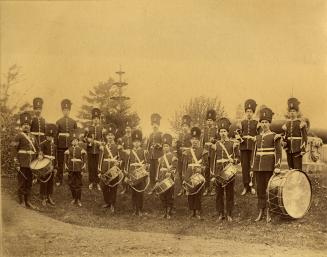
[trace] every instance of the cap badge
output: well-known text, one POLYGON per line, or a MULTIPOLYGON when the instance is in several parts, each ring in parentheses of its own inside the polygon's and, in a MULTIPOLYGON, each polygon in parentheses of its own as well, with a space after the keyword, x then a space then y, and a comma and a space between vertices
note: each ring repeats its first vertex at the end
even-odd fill
POLYGON ((264 118, 266 115, 265 111, 263 114, 264 118))
POLYGON ((193 135, 196 135, 196 131, 195 132, 194 130, 193 135))
POLYGON ((248 105, 249 109, 251 106, 249 103, 248 105))
POLYGON ((28 117, 26 115, 25 118, 26 122, 28 119, 28 117))
POLYGON ((292 104, 291 102, 290 107, 293 107, 293 103, 292 104))

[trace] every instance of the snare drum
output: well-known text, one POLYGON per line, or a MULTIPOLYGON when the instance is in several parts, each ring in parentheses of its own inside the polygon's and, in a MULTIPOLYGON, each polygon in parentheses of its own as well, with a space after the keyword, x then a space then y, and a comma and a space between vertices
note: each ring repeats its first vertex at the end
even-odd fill
POLYGON ((174 185, 174 183, 173 179, 169 177, 170 178, 166 178, 162 180, 162 181, 157 184, 154 190, 156 194, 161 194, 165 192, 169 189, 174 185))
POLYGON ((46 158, 41 158, 43 159, 37 159, 33 160, 30 164, 30 168, 32 172, 41 182, 48 179, 51 174, 52 174, 53 168, 52 162, 50 159, 46 158))
POLYGON ((148 173, 144 167, 143 166, 141 167, 133 169, 135 170, 130 171, 128 176, 129 178, 129 182, 128 182, 131 186, 135 186, 148 176, 148 173))
POLYGON ((237 167, 231 163, 229 163, 223 170, 217 173, 216 177, 216 181, 223 185, 221 186, 225 186, 229 183, 234 179, 237 172, 237 167))
POLYGON ((303 217, 308 211, 311 205, 312 195, 311 183, 307 175, 301 171, 295 170, 285 170, 280 173, 275 174, 269 179, 267 191, 268 193, 268 203, 270 211, 278 214, 290 217, 295 219, 303 217))
POLYGON ((123 175, 121 170, 116 166, 114 166, 111 168, 103 174, 101 175, 101 179, 104 184, 108 186, 116 184, 120 177, 121 179, 123 175))
POLYGON ((205 179, 203 175, 199 173, 196 173, 191 176, 189 181, 184 183, 184 186, 188 194, 188 195, 192 195, 197 193, 201 190, 205 183, 205 179))

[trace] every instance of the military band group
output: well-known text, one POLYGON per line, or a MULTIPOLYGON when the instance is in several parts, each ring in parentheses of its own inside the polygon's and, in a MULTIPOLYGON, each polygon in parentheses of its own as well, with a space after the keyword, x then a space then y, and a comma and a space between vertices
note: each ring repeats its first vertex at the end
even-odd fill
POLYGON ((230 131, 231 121, 225 117, 217 119, 215 110, 208 110, 204 129, 193 125, 191 117, 187 114, 182 117, 180 134, 174 139, 171 134, 160 132, 161 115, 155 113, 151 115, 151 123, 153 131, 145 140, 140 129, 135 128, 130 119, 125 122, 125 135, 116 139, 117 128, 108 115, 103 125, 101 121, 101 112, 97 107, 92 110, 92 124, 84 129, 77 127, 76 121, 70 118, 71 100, 65 99, 60 103, 63 115, 55 124, 48 124, 42 116, 43 100, 37 97, 33 101, 34 116, 28 112, 20 113, 20 124, 21 128, 12 144, 18 173, 18 199, 20 204, 28 208, 37 208, 30 200, 33 177, 37 174, 43 206, 56 204, 52 198, 54 185, 62 186, 64 172, 68 173, 68 183, 72 197, 71 205, 82 206, 82 173, 88 173, 89 189, 102 191, 104 203, 101 207, 110 209, 114 214, 116 205, 118 187, 121 187, 121 194, 130 193, 134 215, 142 216, 145 193, 159 195, 164 211, 164 218, 171 219, 174 202, 174 195, 181 196, 186 195, 191 217, 202 219, 202 197, 215 195, 217 217, 219 221, 226 218, 229 222, 233 221, 234 194, 236 165, 241 163, 244 190, 240 193, 242 198, 249 194, 257 194, 259 215, 254 221, 259 221, 266 215, 267 223, 271 220, 267 203, 267 187, 270 177, 281 172, 282 147, 286 148, 288 168, 302 170, 302 157, 305 152, 307 137, 307 124, 299 118, 299 101, 295 98, 290 98, 287 103, 289 119, 283 127, 284 133, 280 135, 270 130, 274 112, 268 108, 260 109, 259 120, 254 119, 257 103, 251 99, 245 101, 244 105, 245 119, 238 123, 236 131, 230 131), (180 188, 180 192, 175 192, 173 188, 180 188))

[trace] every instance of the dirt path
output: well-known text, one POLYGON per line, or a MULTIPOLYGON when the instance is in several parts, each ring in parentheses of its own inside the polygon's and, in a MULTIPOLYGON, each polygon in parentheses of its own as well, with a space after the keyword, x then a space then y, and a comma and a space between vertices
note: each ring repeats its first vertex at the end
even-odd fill
POLYGON ((2 256, 225 256, 223 257, 233 256, 324 256, 324 252, 299 249, 288 248, 264 244, 248 244, 227 240, 207 239, 202 237, 186 236, 179 236, 170 234, 139 232, 133 232, 126 230, 117 230, 103 229, 79 226, 61 222, 39 214, 39 213, 22 208, 7 196, 2 194, 2 200, 3 232, 2 243, 3 251, 2 256))

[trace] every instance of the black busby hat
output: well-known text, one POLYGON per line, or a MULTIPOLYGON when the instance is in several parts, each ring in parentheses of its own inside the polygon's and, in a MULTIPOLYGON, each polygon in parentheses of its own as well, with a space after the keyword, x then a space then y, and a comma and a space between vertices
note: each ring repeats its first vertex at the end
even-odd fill
POLYGON ((45 135, 48 136, 56 137, 58 130, 57 126, 55 125, 57 124, 52 124, 52 123, 50 124, 46 124, 45 131, 45 135))
POLYGON ((161 116, 157 113, 153 113, 151 116, 151 125, 154 124, 156 124, 160 125, 161 116))
POLYGON ((289 98, 288 101, 288 111, 293 110, 299 111, 299 105, 300 103, 297 98, 291 97, 293 98, 289 98))
POLYGON ((63 101, 62 99, 61 106, 62 110, 65 109, 69 109, 70 111, 72 103, 71 102, 69 99, 64 99, 63 101))
POLYGON ((106 135, 110 133, 114 134, 115 136, 117 132, 117 127, 114 123, 110 123, 105 126, 105 130, 104 134, 106 135))
POLYGON ((192 127, 191 130, 191 136, 196 138, 199 139, 200 139, 201 133, 201 129, 198 127, 192 127))
POLYGON ((207 111, 206 119, 208 119, 206 120, 210 119, 214 121, 216 121, 216 111, 213 109, 211 109, 207 111))
POLYGON ((186 124, 186 125, 190 126, 191 124, 192 119, 191 118, 189 115, 184 115, 182 118, 182 125, 186 124))
POLYGON ((92 116, 92 119, 96 118, 100 118, 101 112, 99 108, 93 108, 91 112, 92 116))
POLYGON ((137 140, 142 141, 142 131, 138 129, 134 129, 136 130, 133 130, 131 135, 132 141, 136 141, 137 140))
POLYGON ((220 131, 220 129, 226 129, 228 132, 231 125, 231 123, 228 118, 222 117, 224 118, 220 118, 217 122, 218 131, 220 131))
POLYGON ((163 144, 168 144, 170 146, 172 145, 172 141, 173 139, 171 135, 167 133, 162 136, 162 140, 163 144))
POLYGON ((20 125, 24 125, 25 124, 31 125, 32 118, 30 113, 28 112, 24 112, 20 114, 20 125))
POLYGON ((251 99, 247 99, 244 104, 244 110, 247 111, 245 110, 250 109, 254 112, 255 112, 256 108, 257 105, 255 100, 251 99))
POLYGON ((259 121, 261 122, 262 120, 266 120, 270 122, 271 123, 273 115, 274 115, 273 111, 269 108, 264 108, 260 110, 260 114, 259 121))
POLYGON ((37 97, 33 99, 33 107, 34 111, 36 109, 42 109, 43 105, 43 99, 39 97, 37 97))

